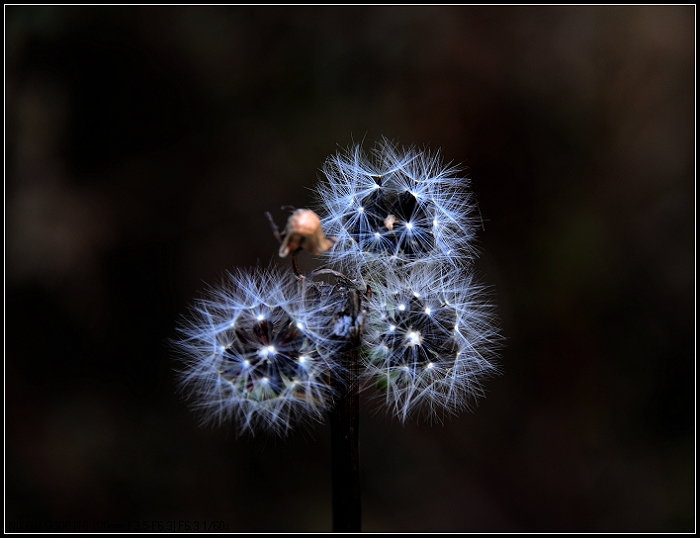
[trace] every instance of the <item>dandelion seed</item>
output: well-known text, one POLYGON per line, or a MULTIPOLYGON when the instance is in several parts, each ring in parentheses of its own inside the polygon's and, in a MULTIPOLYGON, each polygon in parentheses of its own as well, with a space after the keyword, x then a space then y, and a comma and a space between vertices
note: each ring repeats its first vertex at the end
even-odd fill
POLYGON ((422 337, 420 333, 416 331, 410 331, 407 336, 408 340, 407 345, 410 346, 416 346, 421 344, 422 342, 422 337))

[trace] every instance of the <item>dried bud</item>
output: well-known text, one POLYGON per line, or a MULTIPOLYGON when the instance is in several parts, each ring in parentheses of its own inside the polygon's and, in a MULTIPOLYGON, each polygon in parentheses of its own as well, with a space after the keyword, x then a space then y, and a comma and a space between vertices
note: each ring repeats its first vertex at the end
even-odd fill
POLYGON ((384 225, 389 231, 393 231, 395 222, 397 220, 395 215, 391 214, 384 219, 384 225))
POLYGON ((289 218, 283 236, 284 237, 279 252, 279 257, 286 257, 290 252, 293 253, 302 248, 306 249, 314 255, 318 255, 326 251, 332 247, 335 242, 326 238, 321 227, 320 219, 313 211, 306 209, 297 209, 289 218))

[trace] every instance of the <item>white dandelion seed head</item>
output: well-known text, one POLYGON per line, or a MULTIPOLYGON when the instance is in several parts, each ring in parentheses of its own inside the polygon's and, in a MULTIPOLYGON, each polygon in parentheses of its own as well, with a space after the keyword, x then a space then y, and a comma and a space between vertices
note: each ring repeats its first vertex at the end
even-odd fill
POLYGON ((318 210, 326 234, 337 238, 336 245, 323 255, 327 261, 336 267, 353 270, 359 264, 394 261, 403 264, 441 263, 455 267, 470 261, 475 256, 472 246, 475 224, 475 205, 467 189, 468 181, 460 176, 458 168, 443 163, 440 153, 401 147, 385 139, 367 155, 358 145, 328 158, 323 168, 326 180, 317 186, 318 210))
POLYGON ((332 402, 333 392, 328 381, 334 369, 333 363, 328 361, 329 347, 322 337, 309 330, 323 314, 320 303, 313 308, 304 308, 304 298, 293 276, 273 270, 256 269, 250 272, 238 271, 228 274, 221 286, 210 288, 205 296, 194 305, 179 327, 180 339, 175 343, 183 365, 180 372, 182 390, 201 414, 202 422, 209 423, 235 422, 238 433, 268 431, 285 435, 296 425, 309 420, 321 420, 332 402))
POLYGON ((490 308, 483 300, 483 290, 466 275, 436 265, 431 267, 415 267, 408 272, 388 271, 370 284, 373 293, 368 307, 369 313, 363 342, 366 359, 362 377, 365 386, 375 386, 379 393, 378 397, 389 411, 403 421, 414 415, 421 415, 431 420, 466 409, 474 399, 482 394, 481 380, 496 372, 494 346, 498 339, 490 308))

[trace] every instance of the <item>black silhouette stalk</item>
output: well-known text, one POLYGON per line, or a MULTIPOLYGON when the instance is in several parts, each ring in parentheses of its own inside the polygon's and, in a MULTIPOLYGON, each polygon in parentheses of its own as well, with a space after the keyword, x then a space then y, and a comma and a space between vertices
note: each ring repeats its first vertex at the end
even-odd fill
POLYGON ((341 396, 331 411, 332 480, 333 516, 333 532, 361 532, 361 506, 359 460, 359 347, 361 332, 354 334, 347 353, 343 354, 342 360, 346 361, 345 367, 348 373, 347 384, 343 384, 336 378, 333 382, 336 389, 341 396))

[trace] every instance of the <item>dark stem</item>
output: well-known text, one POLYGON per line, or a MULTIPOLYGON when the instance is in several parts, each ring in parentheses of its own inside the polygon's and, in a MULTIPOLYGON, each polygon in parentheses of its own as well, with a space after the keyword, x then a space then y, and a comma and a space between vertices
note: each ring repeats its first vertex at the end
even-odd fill
POLYGON ((347 385, 338 380, 334 381, 337 386, 338 393, 342 395, 331 412, 332 474, 333 508, 333 532, 361 532, 361 508, 359 462, 359 393, 358 378, 359 346, 353 346, 345 355, 347 362, 348 374, 347 385))
POLYGON ((281 244, 283 240, 282 235, 278 227, 274 221, 272 216, 269 212, 265 212, 265 215, 268 220, 272 230, 273 234, 281 244))
POLYGON ((303 273, 299 267, 297 259, 297 255, 301 250, 301 248, 293 252, 291 256, 292 266, 293 271, 295 275, 299 280, 303 280, 305 277, 303 273))

